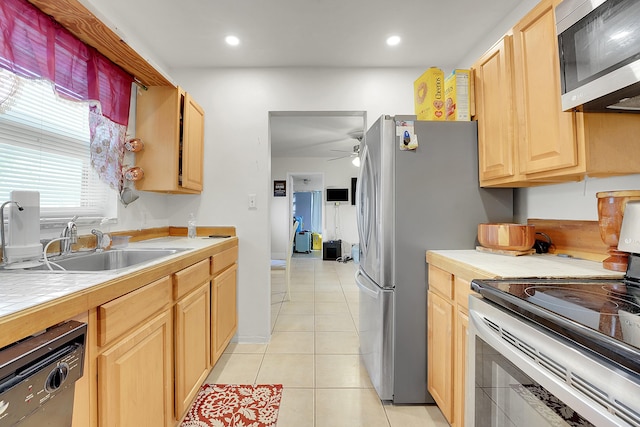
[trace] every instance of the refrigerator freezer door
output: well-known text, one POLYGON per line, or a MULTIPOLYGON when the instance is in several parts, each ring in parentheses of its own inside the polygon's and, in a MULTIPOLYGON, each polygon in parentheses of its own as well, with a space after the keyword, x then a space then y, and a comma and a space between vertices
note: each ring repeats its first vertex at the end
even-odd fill
POLYGON ((391 244, 392 240, 393 192, 393 149, 395 126, 393 121, 383 115, 371 127, 367 132, 365 138, 361 144, 361 164, 357 197, 357 215, 360 249, 360 266, 367 276, 382 288, 392 288, 394 284, 392 278, 393 253, 391 244))
POLYGON ((356 283, 359 289, 360 298, 359 307, 359 327, 361 354, 373 385, 381 400, 393 400, 393 336, 392 332, 393 328, 394 291, 389 289, 383 289, 379 287, 369 279, 359 270, 356 274, 356 283))

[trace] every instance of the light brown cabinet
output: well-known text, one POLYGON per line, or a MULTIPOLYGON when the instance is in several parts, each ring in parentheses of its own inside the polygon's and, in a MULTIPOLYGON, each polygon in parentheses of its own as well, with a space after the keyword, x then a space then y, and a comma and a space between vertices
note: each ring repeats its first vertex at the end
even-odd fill
POLYGON ((438 406, 449 423, 453 424, 453 365, 452 361, 453 353, 453 304, 449 301, 434 291, 428 291, 428 348, 427 355, 428 389, 438 406))
POLYGON ((143 169, 144 177, 135 183, 137 190, 172 193, 200 193, 203 187, 204 121, 204 111, 189 94, 179 87, 163 86, 152 86, 137 91, 136 120, 136 137, 144 141, 144 149, 136 154, 136 165, 143 169))
POLYGON ((479 131, 479 176, 481 186, 522 187, 582 179, 586 176, 609 176, 640 173, 640 165, 632 160, 640 154, 640 147, 634 134, 640 125, 640 116, 632 114, 563 112, 560 103, 560 77, 554 10, 560 0, 542 0, 498 43, 474 64, 476 109, 479 131))
POLYGON ((180 420, 188 408, 208 374, 210 366, 210 330, 211 326, 210 317, 210 287, 209 260, 204 260, 174 274, 174 293, 176 297, 174 331, 175 353, 175 410, 176 420, 180 420))
POLYGON ((478 120, 479 176, 481 184, 488 181, 497 182, 510 182, 516 179, 518 174, 517 159, 515 120, 515 107, 513 75, 513 39, 511 35, 506 35, 479 59, 474 66, 476 117, 481 118, 478 120))
POLYGON ((560 75, 554 13, 555 0, 543 0, 513 28, 514 46, 514 66, 519 143, 520 171, 525 174, 549 171, 576 166, 578 162, 578 152, 575 128, 575 113, 562 111, 560 100, 560 75))
POLYGON ((98 403, 99 425, 103 427, 134 426, 163 426, 168 427, 174 425, 172 398, 173 394, 172 325, 171 309, 166 309, 146 323, 127 334, 114 345, 98 356, 98 403))
POLYGON ((428 318, 428 388, 441 411, 451 426, 464 427, 466 361, 468 314, 468 298, 472 292, 470 288, 470 279, 433 265, 429 265, 428 318))
POLYGON ((173 320, 171 306, 171 277, 165 277, 98 307, 97 314, 98 345, 104 349, 97 358, 98 386, 98 411, 100 427, 111 427, 127 425, 142 425, 169 426, 173 425, 173 320))
POLYGON ((212 347, 211 356, 211 364, 214 365, 220 357, 231 340, 237 329, 237 263, 238 248, 234 247, 212 257, 212 271, 214 275, 212 282, 211 303, 211 343, 212 347))

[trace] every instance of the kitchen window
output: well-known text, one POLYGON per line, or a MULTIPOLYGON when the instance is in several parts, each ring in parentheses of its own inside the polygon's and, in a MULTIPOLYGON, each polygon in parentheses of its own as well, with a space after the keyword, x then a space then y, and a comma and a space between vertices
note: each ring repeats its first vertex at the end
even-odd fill
POLYGON ((38 190, 40 194, 41 214, 42 218, 79 216, 107 216, 110 206, 116 199, 115 192, 100 180, 90 164, 89 103, 64 100, 55 94, 49 82, 42 80, 31 80, 18 77, 0 69, 0 88, 12 94, 0 106, 0 190, 0 200, 9 200, 9 192, 13 190, 38 190))
POLYGON ((0 200, 9 200, 11 190, 39 190, 42 218, 68 218, 74 215, 86 217, 103 217, 113 213, 118 191, 123 189, 123 166, 125 135, 128 124, 132 77, 103 55, 84 43, 26 0, 3 0, 0 4, 0 160, 0 200))

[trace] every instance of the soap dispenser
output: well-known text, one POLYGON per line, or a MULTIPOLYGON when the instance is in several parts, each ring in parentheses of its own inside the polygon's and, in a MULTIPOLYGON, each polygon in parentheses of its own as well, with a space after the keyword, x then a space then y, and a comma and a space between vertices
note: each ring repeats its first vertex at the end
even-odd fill
POLYGON ((197 234, 196 225, 196 221, 195 217, 193 213, 190 213, 188 221, 188 228, 187 226, 188 232, 188 238, 196 238, 197 234))

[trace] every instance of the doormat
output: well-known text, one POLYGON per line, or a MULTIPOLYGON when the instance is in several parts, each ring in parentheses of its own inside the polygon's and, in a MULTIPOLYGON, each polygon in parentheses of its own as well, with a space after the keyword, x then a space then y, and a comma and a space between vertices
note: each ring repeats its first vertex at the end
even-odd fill
POLYGON ((204 384, 199 392, 181 424, 182 427, 275 427, 282 394, 282 384, 260 385, 242 385, 204 384))
POLYGON ((536 384, 511 384, 511 388, 545 419, 551 425, 558 425, 576 427, 593 426, 579 414, 567 406, 559 399, 542 387, 536 384))

